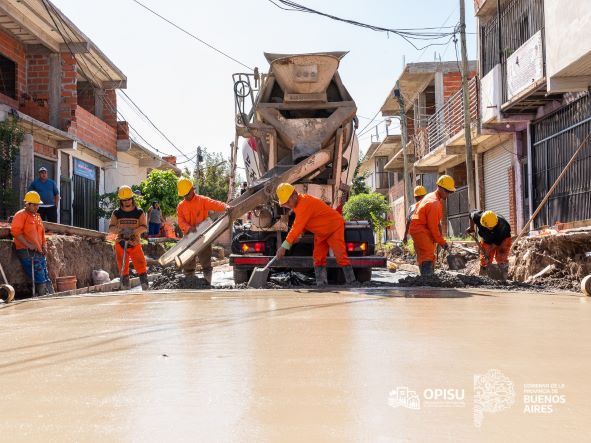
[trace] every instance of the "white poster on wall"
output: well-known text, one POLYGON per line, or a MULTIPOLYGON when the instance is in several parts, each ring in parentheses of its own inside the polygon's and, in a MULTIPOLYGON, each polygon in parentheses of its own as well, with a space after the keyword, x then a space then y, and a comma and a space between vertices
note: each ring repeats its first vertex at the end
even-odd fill
POLYGON ((541 31, 539 31, 507 58, 507 91, 509 100, 521 93, 537 81, 543 78, 543 48, 541 31))

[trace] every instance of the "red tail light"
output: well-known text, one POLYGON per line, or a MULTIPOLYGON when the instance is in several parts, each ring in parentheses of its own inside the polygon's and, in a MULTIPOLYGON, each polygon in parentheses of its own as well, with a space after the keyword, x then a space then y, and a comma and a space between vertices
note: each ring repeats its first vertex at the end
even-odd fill
POLYGON ((241 249, 243 253, 263 253, 265 250, 265 243, 263 242, 246 242, 241 244, 241 249))
POLYGON ((360 252, 365 253, 367 250, 367 243, 363 242, 347 242, 346 244, 347 252, 360 252))

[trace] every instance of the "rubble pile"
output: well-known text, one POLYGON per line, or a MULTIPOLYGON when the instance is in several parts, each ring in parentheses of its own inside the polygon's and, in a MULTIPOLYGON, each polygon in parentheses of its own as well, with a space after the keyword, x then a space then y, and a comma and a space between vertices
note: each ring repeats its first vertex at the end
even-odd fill
POLYGON ((516 247, 514 253, 514 262, 511 267, 510 278, 536 285, 565 290, 580 291, 580 282, 586 275, 591 274, 591 230, 574 230, 569 232, 546 236, 522 239, 516 247))
POLYGON ((177 269, 173 267, 167 267, 165 268, 161 268, 160 275, 156 276, 151 285, 151 289, 206 289, 211 287, 204 278, 202 278, 196 275, 190 276, 186 276, 182 273, 178 273, 177 269))

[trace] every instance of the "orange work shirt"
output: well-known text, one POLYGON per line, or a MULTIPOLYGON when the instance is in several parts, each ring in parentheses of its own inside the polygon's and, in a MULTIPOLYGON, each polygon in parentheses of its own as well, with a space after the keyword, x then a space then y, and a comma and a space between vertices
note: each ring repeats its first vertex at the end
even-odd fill
POLYGON ((412 237, 423 234, 430 234, 434 241, 442 246, 446 243, 440 232, 439 225, 443 216, 443 205, 436 190, 434 192, 427 194, 417 205, 414 213, 411 217, 409 232, 412 237))
POLYGON ((303 194, 298 194, 296 205, 293 210, 296 215, 294 223, 285 240, 292 246, 305 231, 309 231, 319 238, 327 237, 338 229, 343 229, 344 221, 342 215, 332 208, 319 198, 309 195, 303 194))
POLYGON ((43 221, 38 213, 33 214, 25 209, 21 209, 14 215, 10 231, 14 239, 14 242, 16 249, 26 249, 25 245, 17 239, 17 236, 24 235, 24 238, 30 243, 35 244, 40 250, 46 243, 43 221))
POLYGON ((224 212, 227 206, 223 203, 207 197, 195 194, 192 199, 188 201, 184 199, 178 204, 177 208, 178 224, 184 234, 187 234, 190 228, 194 226, 197 226, 208 217, 208 211, 224 212))

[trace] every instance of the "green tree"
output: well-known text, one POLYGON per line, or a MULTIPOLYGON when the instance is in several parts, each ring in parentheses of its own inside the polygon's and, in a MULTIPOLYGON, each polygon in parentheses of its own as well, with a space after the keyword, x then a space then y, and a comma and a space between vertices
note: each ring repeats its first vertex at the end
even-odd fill
POLYGON ((354 173, 354 177, 352 182, 351 195, 354 196, 360 194, 367 194, 372 193, 366 182, 366 174, 360 174, 359 169, 362 162, 358 162, 354 173))
POLYGON ((178 178, 171 169, 164 171, 155 169, 151 171, 147 179, 141 182, 137 187, 141 194, 141 202, 137 202, 147 211, 153 200, 158 200, 163 216, 170 216, 176 214, 176 208, 180 200, 177 189, 177 184, 178 178))
POLYGON ((355 195, 349 199, 343 208, 343 215, 345 219, 350 221, 355 220, 366 220, 371 222, 374 231, 378 238, 378 243, 382 243, 382 234, 384 229, 391 226, 392 222, 386 218, 390 209, 388 203, 383 195, 378 193, 368 193, 355 195))
POLYGON ((199 194, 204 195, 213 199, 225 202, 228 196, 229 186, 230 162, 220 153, 209 153, 206 148, 202 148, 203 163, 200 163, 199 184, 199 194))

